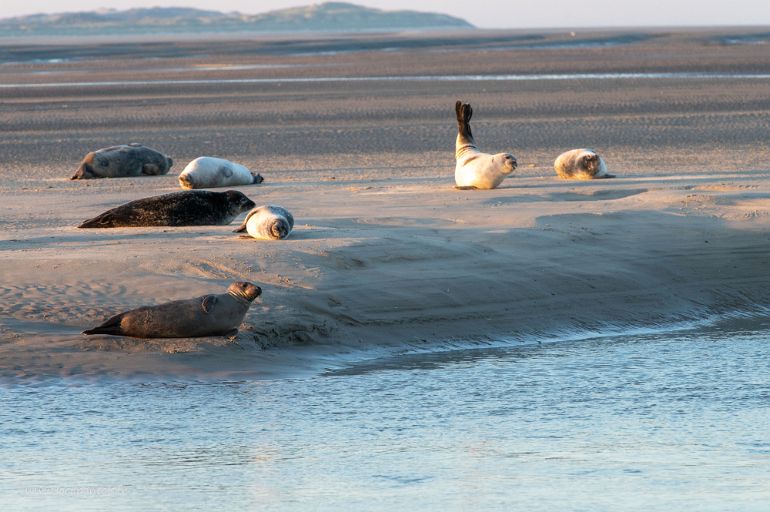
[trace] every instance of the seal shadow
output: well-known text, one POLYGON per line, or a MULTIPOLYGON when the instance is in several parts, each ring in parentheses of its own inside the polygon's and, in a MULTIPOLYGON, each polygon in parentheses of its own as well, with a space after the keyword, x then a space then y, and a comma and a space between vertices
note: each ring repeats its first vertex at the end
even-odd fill
POLYGON ((495 206, 512 203, 541 202, 589 201, 606 201, 622 199, 642 194, 649 190, 645 188, 638 189, 602 189, 585 192, 555 192, 538 195, 526 195, 506 197, 497 197, 484 203, 495 206))
POLYGON ((290 234, 285 238, 281 240, 276 240, 258 239, 247 234, 243 234, 236 236, 236 239, 243 241, 262 242, 290 242, 294 240, 316 240, 327 239, 334 236, 330 234, 332 230, 320 229, 308 229, 306 230, 300 229, 298 230, 292 230, 290 234))

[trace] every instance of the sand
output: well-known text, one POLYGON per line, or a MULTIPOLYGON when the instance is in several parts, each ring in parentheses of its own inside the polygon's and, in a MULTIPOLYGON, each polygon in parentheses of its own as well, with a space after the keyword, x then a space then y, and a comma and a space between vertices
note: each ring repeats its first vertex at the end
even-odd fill
POLYGON ((83 378, 265 378, 313 372, 377 354, 502 342, 516 344, 593 332, 674 326, 734 314, 763 314, 770 298, 767 270, 770 258, 770 80, 678 77, 653 79, 491 80, 378 80, 315 82, 214 83, 218 79, 288 78, 599 72, 648 72, 769 73, 770 58, 760 45, 721 44, 737 31, 710 31, 580 34, 587 41, 615 41, 612 45, 564 48, 555 43, 576 39, 562 34, 476 33, 449 38, 418 36, 320 37, 288 43, 281 38, 109 43, 85 40, 47 46, 46 41, 5 42, 0 80, 0 212, 0 377, 7 379, 77 376, 83 378), (206 154, 240 162, 265 176, 264 184, 238 188, 259 204, 279 204, 293 212, 297 222, 289 240, 274 242, 243 239, 232 233, 244 216, 229 226, 84 230, 75 227, 84 220, 130 200, 180 190, 175 177, 189 161, 206 154), (79 334, 114 314, 137 306, 221 292, 234 280, 256 281, 265 290, 249 311, 237 339, 144 340, 79 334), (460 98, 474 105, 473 131, 482 150, 514 152, 520 168, 495 191, 454 190, 454 101, 460 98), (141 142, 168 153, 176 162, 168 176, 70 182, 79 159, 89 150, 126 142, 141 142), (562 181, 555 176, 551 162, 562 150, 587 146, 599 150, 618 179, 583 182, 562 181), (36 87, 4 85, 138 80, 141 84, 36 87), (54 63, 30 60, 64 53, 69 60, 54 63), (213 80, 205 83, 178 83, 186 79, 213 80))

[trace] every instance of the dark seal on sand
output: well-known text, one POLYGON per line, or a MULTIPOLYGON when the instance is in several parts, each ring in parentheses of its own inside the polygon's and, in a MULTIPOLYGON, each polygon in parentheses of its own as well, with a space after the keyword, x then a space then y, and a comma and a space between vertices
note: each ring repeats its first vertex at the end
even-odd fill
POLYGON ((255 203, 239 191, 230 190, 225 192, 199 191, 184 191, 135 200, 107 211, 82 223, 78 228, 102 228, 125 227, 223 225, 231 223, 239 214, 255 207, 255 203))
POLYGON ((162 175, 168 173, 173 163, 172 159, 156 150, 137 143, 114 146, 90 152, 83 158, 76 172, 71 179, 87 179, 125 177, 133 177, 147 175, 162 175))
POLYGON ((88 335, 100 334, 130 336, 140 338, 177 338, 211 336, 228 336, 235 335, 252 302, 261 294, 261 288, 253 283, 245 282, 231 283, 226 294, 206 295, 192 299, 175 301, 155 306, 145 306, 122 313, 108 319, 101 325, 82 333, 88 335))

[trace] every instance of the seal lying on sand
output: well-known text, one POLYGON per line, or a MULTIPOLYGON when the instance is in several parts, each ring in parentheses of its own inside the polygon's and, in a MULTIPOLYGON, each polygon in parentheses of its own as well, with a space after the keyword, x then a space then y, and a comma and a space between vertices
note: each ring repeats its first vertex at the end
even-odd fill
POLYGON ((280 206, 264 205, 251 210, 239 228, 233 232, 242 232, 247 231, 253 238, 262 239, 280 240, 286 238, 290 233, 293 228, 294 220, 292 214, 280 206))
POLYGON ((86 179, 124 177, 132 177, 146 175, 161 175, 167 173, 173 164, 172 159, 154 149, 135 143, 120 145, 101 149, 87 154, 81 162, 78 169, 71 179, 86 179))
POLYGON ((607 167, 604 161, 596 152, 591 149, 574 149, 563 153, 557 157, 554 163, 554 168, 558 176, 565 179, 570 179, 583 180, 605 178, 614 178, 615 176, 608 173, 607 167))
POLYGON ((458 126, 458 133, 456 141, 456 164, 455 175, 456 189, 492 189, 497 187, 509 173, 516 169, 517 163, 515 156, 509 153, 501 153, 493 155, 480 152, 475 143, 469 123, 472 116, 472 108, 470 104, 464 104, 458 100, 455 107, 458 126))
POLYGON ((211 188, 258 184, 263 181, 263 177, 257 173, 253 173, 243 165, 224 159, 204 156, 195 159, 189 163, 178 177, 180 186, 185 189, 211 188))
POLYGON ((261 294, 261 288, 249 282, 235 282, 230 285, 225 294, 207 295, 193 299, 175 301, 155 306, 145 306, 116 315, 95 328, 82 332, 87 335, 102 334, 130 336, 140 338, 173 338, 230 335, 235 335, 253 300, 261 294))
POLYGON ((101 228, 124 227, 224 225, 231 223, 239 214, 255 207, 255 203, 238 191, 231 190, 224 192, 198 191, 184 191, 135 200, 107 211, 82 223, 78 228, 101 228))

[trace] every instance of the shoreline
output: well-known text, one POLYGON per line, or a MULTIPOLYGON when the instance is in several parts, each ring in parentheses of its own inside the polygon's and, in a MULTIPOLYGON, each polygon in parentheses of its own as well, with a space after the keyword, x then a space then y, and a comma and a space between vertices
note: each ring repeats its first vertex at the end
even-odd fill
MULTIPOLYGON (((4 120, 0 160, 0 376, 46 375, 125 376, 276 374, 318 368, 315 361, 277 355, 292 346, 332 363, 369 346, 395 351, 404 346, 499 338, 534 337, 553 332, 579 332, 615 325, 651 326, 684 318, 698 318, 770 304, 770 148, 767 144, 770 80, 630 80, 411 82, 406 80, 212 85, 108 87, 6 90, 0 108, 4 120), (276 204, 291 210, 297 224, 288 240, 270 243, 238 239, 231 226, 81 230, 74 226, 127 201, 180 190, 176 176, 192 158, 216 155, 242 164, 266 178, 262 185, 238 188, 258 204, 276 204), (154 341, 82 336, 79 332, 129 308, 222 292, 231 281, 250 280, 263 287, 263 296, 250 309, 235 347, 223 339, 154 341), (520 166, 494 191, 453 190, 456 98, 474 104, 473 132, 482 151, 515 153, 520 166), (141 142, 174 158, 171 175, 70 182, 76 164, 89 150, 127 142, 141 142), (562 150, 593 146, 619 178, 586 182, 565 182, 554 177, 553 160, 562 150)), ((366 77, 388 69, 392 76, 544 73, 689 72, 696 68, 713 72, 770 73, 770 54, 753 45, 715 46, 707 36, 673 33, 619 47, 545 50, 492 48, 511 40, 457 40, 452 52, 405 50, 317 56, 260 53, 244 41, 216 44, 217 55, 201 54, 197 44, 102 47, 85 42, 71 51, 89 60, 58 64, 35 63, 4 66, 3 83, 40 83, 53 70, 62 82, 165 79, 179 69, 189 69, 191 79, 208 79, 232 65, 232 79, 312 79, 334 75, 366 77)), ((4 47, 7 56, 24 49, 4 47)))
MULTIPOLYGON (((2 274, 0 333, 16 340, 0 345, 1 375, 132 375, 149 377, 196 375, 223 378, 313 372, 319 365, 310 358, 298 357, 291 347, 324 360, 380 349, 389 352, 416 346, 439 346, 454 343, 481 343, 496 339, 541 339, 558 333, 647 327, 762 307, 770 302, 770 281, 761 271, 770 261, 770 239, 765 235, 770 216, 770 178, 749 187, 742 185, 739 172, 731 180, 678 177, 626 178, 577 183, 548 178, 509 178, 499 190, 462 192, 438 185, 441 180, 367 182, 368 186, 333 183, 320 199, 308 194, 307 181, 238 188, 271 204, 274 197, 291 198, 298 224, 288 240, 270 243, 235 239, 231 226, 78 230, 73 220, 123 202, 126 192, 105 196, 97 205, 88 205, 91 190, 61 198, 80 205, 78 212, 32 231, 38 235, 5 239, 0 257, 2 274), (235 345, 223 339, 142 340, 107 336, 84 337, 78 332, 117 312, 141 305, 218 292, 234 280, 253 280, 266 291, 250 310, 235 345)), ((140 178, 115 180, 94 186, 129 186, 140 178)), ((9 202, 20 207, 26 202, 22 194, 9 202)))

